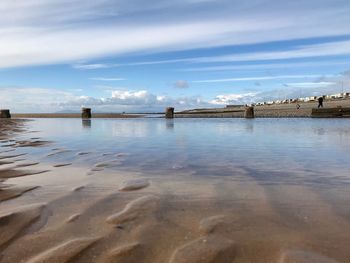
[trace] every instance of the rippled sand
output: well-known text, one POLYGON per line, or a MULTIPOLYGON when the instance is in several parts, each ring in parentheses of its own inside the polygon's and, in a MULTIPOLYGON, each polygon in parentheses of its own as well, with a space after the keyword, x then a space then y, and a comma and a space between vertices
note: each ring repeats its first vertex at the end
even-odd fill
POLYGON ((120 171, 111 168, 117 167, 128 158, 127 154, 114 152, 107 155, 90 157, 89 163, 84 165, 84 160, 95 153, 51 146, 51 142, 41 138, 32 137, 23 141, 22 135, 31 133, 26 127, 26 121, 1 121, 0 138, 2 144, 0 156, 0 262, 51 262, 130 262, 179 263, 234 262, 319 263, 350 262, 350 193, 347 185, 339 185, 319 187, 308 184, 283 183, 279 184, 264 184, 256 180, 252 171, 237 167, 231 172, 236 176, 201 176, 189 170, 178 169, 179 176, 120 171), (40 148, 44 151, 34 158, 26 152, 27 147, 40 148), (66 156, 63 163, 61 157, 66 156))

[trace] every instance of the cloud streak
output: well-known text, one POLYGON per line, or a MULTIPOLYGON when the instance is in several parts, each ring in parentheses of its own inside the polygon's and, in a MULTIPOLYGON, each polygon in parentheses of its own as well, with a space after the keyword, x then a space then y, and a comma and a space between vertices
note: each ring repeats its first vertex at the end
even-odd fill
MULTIPOLYGON (((243 53, 223 55, 218 56, 198 57, 168 60, 150 61, 139 62, 130 64, 124 64, 124 66, 137 65, 146 65, 165 64, 182 62, 183 63, 216 63, 239 62, 268 61, 291 59, 337 56, 343 56, 350 55, 350 40, 346 41, 334 41, 320 44, 304 45, 295 47, 295 48, 283 51, 265 52, 259 52, 243 53)), ((204 69, 204 71, 217 70, 237 69, 262 68, 265 66, 253 65, 243 65, 241 66, 224 66, 201 68, 188 69, 184 71, 200 71, 204 69)), ((268 67, 272 68, 277 67, 270 63, 268 67)), ((285 63, 284 66, 293 65, 293 63, 285 63)), ((338 64, 350 64, 346 62, 338 62, 338 64)), ((305 66, 312 63, 306 61, 305 66)), ((296 62, 294 65, 298 65, 296 62)))
POLYGON ((217 66, 201 67, 197 67, 181 69, 180 71, 191 72, 201 72, 201 71, 205 72, 210 71, 208 72, 223 71, 246 71, 269 70, 275 69, 306 68, 314 68, 334 66, 350 66, 350 61, 318 61, 316 62, 300 62, 278 63, 265 63, 261 64, 241 65, 233 65, 217 66))
POLYGON ((76 64, 72 65, 73 68, 83 70, 91 70, 100 69, 109 68, 113 66, 111 65, 99 63, 95 63, 97 64, 76 64))
POLYGON ((122 78, 109 78, 101 77, 97 77, 95 78, 90 78, 91 80, 100 81, 122 81, 126 79, 122 78))
POLYGON ((267 80, 286 79, 294 79, 311 78, 322 77, 319 75, 281 75, 277 76, 268 76, 254 77, 234 78, 215 79, 205 80, 199 80, 193 81, 191 82, 198 83, 211 83, 230 82, 237 82, 246 81, 267 80))

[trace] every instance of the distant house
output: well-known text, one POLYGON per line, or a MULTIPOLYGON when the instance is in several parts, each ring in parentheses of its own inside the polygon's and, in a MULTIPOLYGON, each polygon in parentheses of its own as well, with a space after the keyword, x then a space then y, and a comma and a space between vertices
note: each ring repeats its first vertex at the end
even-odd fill
POLYGON ((309 101, 316 101, 317 100, 317 96, 311 96, 310 98, 309 96, 309 101))

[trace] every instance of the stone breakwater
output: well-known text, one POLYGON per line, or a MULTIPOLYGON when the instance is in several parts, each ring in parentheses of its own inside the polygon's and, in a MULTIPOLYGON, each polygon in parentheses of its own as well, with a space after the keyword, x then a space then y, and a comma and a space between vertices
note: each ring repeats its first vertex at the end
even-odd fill
MULTIPOLYGON (((317 102, 301 102, 299 108, 297 108, 297 103, 285 104, 279 104, 256 106, 254 108, 255 117, 268 118, 277 118, 300 117, 306 118, 311 117, 312 109, 317 107, 317 102)), ((243 118, 244 114, 245 106, 239 106, 235 107, 222 108, 202 109, 197 109, 184 111, 175 113, 175 118, 243 118)), ((346 107, 350 107, 350 99, 344 99, 342 100, 338 100, 324 101, 324 108, 335 108, 339 106, 346 107)))

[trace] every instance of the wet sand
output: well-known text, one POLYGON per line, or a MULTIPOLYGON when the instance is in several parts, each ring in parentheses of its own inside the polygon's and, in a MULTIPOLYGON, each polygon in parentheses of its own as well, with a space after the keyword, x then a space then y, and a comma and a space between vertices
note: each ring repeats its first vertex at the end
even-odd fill
POLYGON ((0 262, 126 262, 179 263, 234 262, 319 263, 350 262, 350 197, 348 185, 318 186, 285 182, 273 184, 266 184, 256 179, 254 172, 238 167, 231 167, 234 177, 202 176, 188 170, 177 168, 179 176, 136 172, 117 171, 109 168, 118 167, 128 155, 115 152, 95 159, 87 165, 82 165, 82 159, 93 153, 64 148, 56 148, 46 139, 33 137, 23 140, 23 134, 30 134, 25 121, 13 120, 0 123, 0 139, 2 143, 0 150, 0 262), (25 153, 31 148, 42 148, 41 159, 25 153), (61 162, 56 158, 69 155, 70 162, 61 162))

